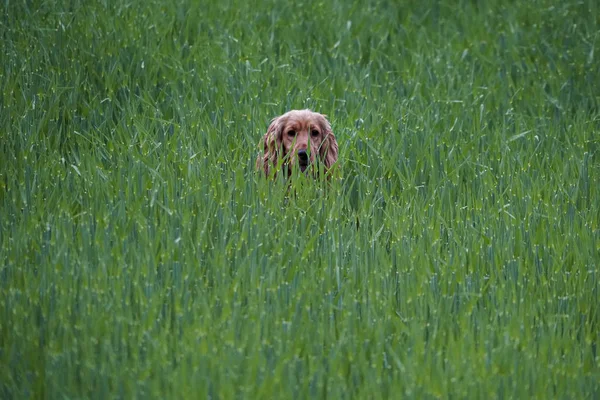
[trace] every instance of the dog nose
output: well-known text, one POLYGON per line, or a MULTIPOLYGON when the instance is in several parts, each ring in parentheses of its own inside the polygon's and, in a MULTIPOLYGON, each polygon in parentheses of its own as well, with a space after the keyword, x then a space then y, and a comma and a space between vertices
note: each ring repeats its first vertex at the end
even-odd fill
POLYGON ((303 163, 307 163, 308 161, 308 155, 306 151, 307 150, 299 150, 297 154, 298 154, 299 161, 303 163))

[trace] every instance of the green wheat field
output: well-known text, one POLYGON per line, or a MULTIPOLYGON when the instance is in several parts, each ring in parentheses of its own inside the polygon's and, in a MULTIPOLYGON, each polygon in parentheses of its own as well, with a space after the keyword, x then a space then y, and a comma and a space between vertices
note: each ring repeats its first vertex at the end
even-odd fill
POLYGON ((177 0, 4 0, 0 6, 0 394, 1 399, 422 399, 600 399, 600 5, 597 1, 355 0, 177 0), (290 188, 283 180, 267 181, 254 168, 270 118, 301 107, 327 114, 341 149, 336 178, 328 182, 295 175, 290 188))

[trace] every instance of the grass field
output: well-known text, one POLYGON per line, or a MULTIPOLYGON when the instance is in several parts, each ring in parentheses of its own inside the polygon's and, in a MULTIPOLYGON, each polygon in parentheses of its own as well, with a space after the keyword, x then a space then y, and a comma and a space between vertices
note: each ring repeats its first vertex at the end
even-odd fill
POLYGON ((258 398, 479 398, 600 399, 600 50, 600 3, 594 0, 536 1, 247 0, 3 1, 0 11, 0 399, 151 398, 258 398), (268 182, 253 172, 260 141, 271 118, 293 108, 307 107, 328 115, 340 145, 339 178, 328 184, 296 178, 295 196, 287 198, 284 182, 268 182))

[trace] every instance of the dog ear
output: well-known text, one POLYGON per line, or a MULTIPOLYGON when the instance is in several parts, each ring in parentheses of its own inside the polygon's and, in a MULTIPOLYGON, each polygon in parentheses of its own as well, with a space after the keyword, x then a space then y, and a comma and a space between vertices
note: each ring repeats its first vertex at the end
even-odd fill
POLYGON ((325 132, 325 138, 320 148, 320 155, 327 169, 331 168, 338 158, 338 145, 334 134, 333 133, 331 128, 328 122, 325 132))
MULTIPOLYGON (((276 117, 271 122, 266 133, 263 137, 263 154, 257 161, 257 168, 264 170, 265 175, 269 175, 271 167, 276 167, 278 162, 279 154, 282 150, 282 132, 283 124, 280 117, 276 117)), ((280 157, 284 157, 283 153, 280 157)))

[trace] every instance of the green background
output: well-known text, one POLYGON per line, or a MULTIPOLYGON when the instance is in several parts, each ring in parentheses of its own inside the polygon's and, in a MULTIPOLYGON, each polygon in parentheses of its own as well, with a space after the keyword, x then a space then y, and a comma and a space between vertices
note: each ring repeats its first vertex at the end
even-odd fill
POLYGON ((599 398, 600 130, 600 7, 596 1, 434 1, 334 0, 110 1, 4 1, 0 8, 0 398, 45 398, 599 398), (290 109, 307 107, 328 115, 340 146, 339 177, 328 184, 295 178, 291 197, 283 181, 267 182, 253 170, 269 120, 290 109))

